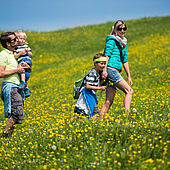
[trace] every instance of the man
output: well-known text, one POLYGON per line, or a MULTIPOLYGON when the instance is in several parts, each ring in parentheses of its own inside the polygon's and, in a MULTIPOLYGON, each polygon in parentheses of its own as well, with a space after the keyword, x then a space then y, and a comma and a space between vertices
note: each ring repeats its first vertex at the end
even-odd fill
POLYGON ((7 137, 11 135, 13 131, 15 123, 16 124, 21 124, 23 119, 24 119, 24 107, 22 95, 21 96, 22 92, 18 88, 19 83, 20 85, 20 79, 19 74, 25 73, 24 68, 29 68, 29 66, 25 63, 20 63, 19 67, 18 64, 14 57, 13 52, 13 51, 17 46, 17 38, 14 32, 4 32, 6 33, 2 33, 0 39, 1 43, 4 48, 0 53, 0 78, 3 78, 3 82, 1 92, 1 97, 4 102, 5 119, 6 118, 8 118, 8 120, 5 128, 3 133, 3 137, 7 137))

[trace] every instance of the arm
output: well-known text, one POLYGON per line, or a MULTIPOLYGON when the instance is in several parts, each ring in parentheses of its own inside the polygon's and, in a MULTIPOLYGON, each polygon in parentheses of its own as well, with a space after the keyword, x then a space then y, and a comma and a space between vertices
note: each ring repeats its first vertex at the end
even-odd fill
POLYGON ((28 54, 28 55, 31 59, 32 55, 32 52, 29 51, 28 54))
POLYGON ((123 66, 127 75, 129 84, 131 87, 132 83, 129 67, 128 62, 124 62, 126 63, 123 63, 123 66))
POLYGON ((110 57, 108 56, 106 56, 106 64, 104 70, 103 68, 102 77, 104 79, 106 79, 107 75, 107 65, 110 57))
POLYGON ((8 77, 8 76, 18 73, 24 73, 25 71, 21 66, 15 69, 10 70, 6 70, 6 66, 2 66, 1 64, 0 69, 0 78, 8 77))
POLYGON ((105 90, 106 88, 106 86, 93 86, 89 84, 86 84, 86 89, 91 90, 105 90))
POLYGON ((2 65, 0 65, 0 78, 7 77, 9 76, 17 73, 21 74, 25 72, 24 68, 25 70, 25 68, 29 68, 29 65, 27 63, 23 62, 21 62, 18 67, 18 68, 10 70, 6 70, 6 66, 2 65))
POLYGON ((26 48, 26 51, 29 57, 31 58, 32 57, 32 53, 30 48, 28 48, 30 47, 26 48))
POLYGON ((14 52, 14 56, 16 60, 17 59, 23 54, 27 52, 27 51, 26 47, 25 49, 18 53, 14 52))

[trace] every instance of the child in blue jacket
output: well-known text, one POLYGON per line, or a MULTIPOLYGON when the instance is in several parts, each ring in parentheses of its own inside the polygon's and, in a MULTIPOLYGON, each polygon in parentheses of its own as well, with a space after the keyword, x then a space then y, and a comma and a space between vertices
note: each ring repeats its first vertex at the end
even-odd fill
POLYGON ((74 116, 73 116, 69 122, 75 121, 74 120, 76 116, 82 114, 88 117, 93 117, 93 119, 95 119, 95 115, 98 114, 99 114, 98 103, 96 95, 96 90, 105 90, 106 88, 106 86, 101 86, 103 82, 101 75, 102 72, 105 67, 106 61, 106 57, 101 53, 99 53, 95 55, 93 59, 94 64, 94 68, 90 70, 88 74, 85 76, 82 89, 79 97, 75 105, 75 107, 74 112, 78 114, 74 116))

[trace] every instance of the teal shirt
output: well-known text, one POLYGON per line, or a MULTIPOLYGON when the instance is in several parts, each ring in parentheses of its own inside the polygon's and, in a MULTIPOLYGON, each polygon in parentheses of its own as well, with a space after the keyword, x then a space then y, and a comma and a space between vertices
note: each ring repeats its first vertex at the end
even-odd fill
POLYGON ((127 45, 123 48, 122 53, 122 61, 121 60, 120 56, 120 52, 114 40, 112 39, 116 39, 120 44, 122 46, 120 42, 113 36, 112 35, 108 35, 106 38, 105 45, 105 50, 104 54, 105 56, 109 56, 110 58, 108 62, 108 65, 106 66, 114 68, 120 71, 121 73, 122 69, 122 63, 123 62, 124 63, 128 61, 127 54, 127 45))

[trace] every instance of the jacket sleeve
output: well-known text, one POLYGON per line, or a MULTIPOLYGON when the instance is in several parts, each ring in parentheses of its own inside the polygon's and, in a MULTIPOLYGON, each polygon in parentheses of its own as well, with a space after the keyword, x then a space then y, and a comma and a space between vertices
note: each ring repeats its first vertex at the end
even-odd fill
POLYGON ((104 54, 106 56, 111 56, 113 52, 114 46, 115 48, 115 43, 113 39, 106 39, 105 45, 105 49, 104 54))
POLYGON ((127 54, 127 45, 126 45, 122 52, 123 60, 122 62, 124 63, 128 61, 127 54))

